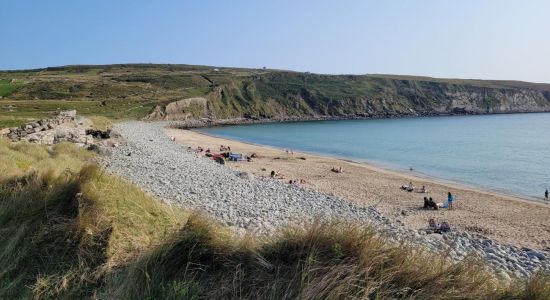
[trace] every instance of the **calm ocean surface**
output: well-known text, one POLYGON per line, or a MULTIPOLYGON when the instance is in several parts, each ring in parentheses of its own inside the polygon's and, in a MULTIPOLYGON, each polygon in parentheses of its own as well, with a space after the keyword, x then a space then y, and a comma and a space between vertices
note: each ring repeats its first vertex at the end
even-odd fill
POLYGON ((457 182, 505 193, 541 198, 546 188, 550 188, 550 113, 542 114, 519 114, 393 119, 366 120, 326 121, 234 126, 200 129, 207 134, 248 142, 316 153, 372 163, 399 170, 408 170, 410 166, 417 172, 428 176, 457 182))

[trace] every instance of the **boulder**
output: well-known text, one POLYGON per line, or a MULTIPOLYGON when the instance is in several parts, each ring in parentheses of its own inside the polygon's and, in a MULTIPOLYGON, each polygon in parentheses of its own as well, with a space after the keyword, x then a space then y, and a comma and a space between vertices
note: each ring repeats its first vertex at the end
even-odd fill
POLYGON ((11 129, 9 128, 3 128, 5 129, 0 129, 0 135, 7 135, 11 133, 11 129))

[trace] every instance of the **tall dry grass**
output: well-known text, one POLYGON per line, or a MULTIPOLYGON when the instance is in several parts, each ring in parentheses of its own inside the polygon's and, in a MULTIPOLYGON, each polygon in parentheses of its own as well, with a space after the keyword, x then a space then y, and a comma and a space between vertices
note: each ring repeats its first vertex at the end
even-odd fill
POLYGON ((510 285, 504 285, 482 270, 478 262, 472 260, 458 264, 451 264, 442 256, 414 251, 406 246, 389 244, 369 229, 352 224, 338 223, 316 223, 306 228, 288 228, 276 236, 262 241, 249 237, 238 238, 204 216, 191 216, 185 226, 173 239, 131 267, 107 290, 118 298, 129 299, 142 297, 148 299, 217 299, 440 299, 547 299, 550 295, 543 282, 549 279, 548 275, 540 274, 527 283, 517 281, 510 285))
POLYGON ((89 296, 100 286, 103 275, 128 265, 146 250, 159 245, 179 227, 178 222, 185 222, 185 214, 162 205, 136 187, 116 177, 107 175, 94 162, 94 154, 70 144, 61 144, 51 147, 22 143, 14 144, 0 139, 0 299, 79 297, 89 296))

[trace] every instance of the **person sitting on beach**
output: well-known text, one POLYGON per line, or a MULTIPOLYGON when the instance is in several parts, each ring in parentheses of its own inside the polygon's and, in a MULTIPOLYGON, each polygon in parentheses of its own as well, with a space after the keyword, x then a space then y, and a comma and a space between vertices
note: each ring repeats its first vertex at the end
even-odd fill
POLYGON ((414 186, 411 181, 410 183, 409 181, 409 185, 402 185, 401 188, 402 189, 407 191, 410 192, 414 191, 414 186))
POLYGON ((450 225, 445 221, 444 221, 439 225, 439 229, 440 233, 449 232, 451 231, 450 225))
POLYGON ((451 230, 451 228, 449 224, 445 221, 441 222, 441 224, 437 224, 433 218, 430 218, 428 221, 429 225, 429 229, 435 231, 433 232, 442 234, 440 233, 450 232, 451 230))
POLYGON ((428 201, 428 206, 429 208, 433 208, 434 210, 438 210, 438 206, 435 202, 431 196, 428 201))
POLYGON ((275 177, 276 174, 274 170, 272 170, 270 174, 272 176, 270 177, 275 177))
POLYGON ((423 185, 420 190, 420 193, 426 193, 427 191, 425 185, 423 185))
POLYGON ((449 209, 453 209, 453 203, 454 199, 452 194, 449 191, 448 193, 448 207, 449 209))
POLYGON ((432 209, 437 210, 438 208, 437 204, 434 201, 430 196, 429 200, 427 197, 424 197, 424 204, 423 208, 426 209, 432 209))
POLYGON ((337 167, 332 167, 331 170, 332 172, 339 173, 343 173, 343 171, 342 167, 336 168, 337 167))
POLYGON ((433 218, 431 218, 428 220, 429 228, 433 230, 438 230, 439 228, 438 224, 437 224, 433 218))

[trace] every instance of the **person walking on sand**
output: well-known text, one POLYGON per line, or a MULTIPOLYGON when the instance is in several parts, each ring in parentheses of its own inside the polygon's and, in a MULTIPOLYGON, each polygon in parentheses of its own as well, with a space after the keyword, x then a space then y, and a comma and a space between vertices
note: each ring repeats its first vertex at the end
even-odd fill
POLYGON ((453 200, 454 202, 453 196, 449 191, 448 193, 448 207, 449 209, 453 209, 453 200))
POLYGON ((545 191, 545 195, 544 193, 545 197, 545 200, 549 200, 549 193, 547 188, 545 191))

